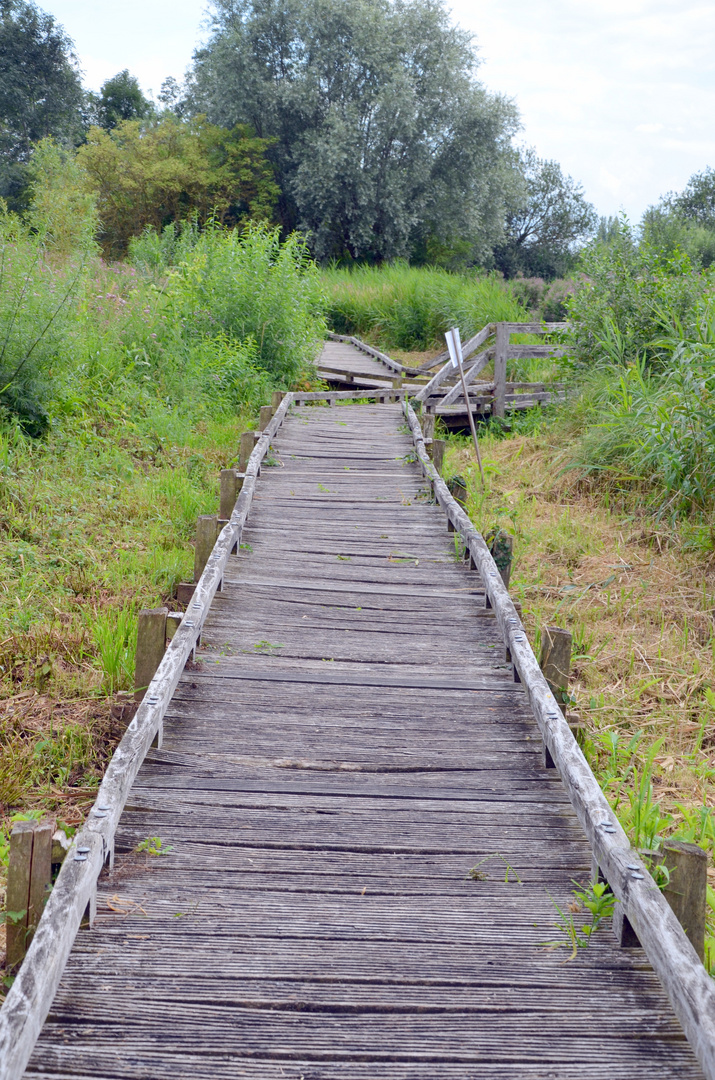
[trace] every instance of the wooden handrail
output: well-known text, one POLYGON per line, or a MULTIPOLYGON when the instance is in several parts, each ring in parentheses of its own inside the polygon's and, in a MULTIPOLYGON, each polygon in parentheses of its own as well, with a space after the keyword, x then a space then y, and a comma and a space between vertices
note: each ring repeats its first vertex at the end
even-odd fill
POLYGON ((634 930, 666 992, 707 1079, 715 1080, 715 982, 711 979, 672 910, 638 853, 634 850, 583 755, 538 664, 518 614, 483 537, 453 497, 429 459, 417 416, 408 401, 403 406, 423 473, 456 532, 461 536, 481 577, 511 658, 523 685, 543 739, 594 854, 600 870, 634 930))
MULTIPOLYGON (((497 336, 494 345, 481 354, 480 359, 487 358, 494 361, 494 392, 493 415, 503 416, 505 412, 507 383, 506 376, 506 367, 508 359, 519 357, 556 355, 562 351, 562 346, 511 346, 508 341, 512 333, 548 333, 566 328, 568 323, 516 323, 500 322, 489 324, 467 341, 463 347, 463 359, 467 358, 492 335, 497 336)), ((416 400, 426 402, 436 389, 454 373, 448 353, 443 351, 430 365, 444 362, 442 369, 416 394, 416 400)), ((462 395, 462 388, 458 384, 449 391, 444 404, 451 404, 462 395)), ((473 373, 472 378, 486 365, 486 359, 473 373)))
POLYGON ((0 1080, 20 1080, 50 1008, 80 924, 88 908, 91 924, 96 903, 97 878, 106 862, 113 863, 115 833, 132 785, 154 739, 161 741, 163 718, 186 663, 195 647, 214 596, 222 580, 230 553, 240 538, 251 504, 260 465, 295 396, 288 393, 257 443, 249 459, 244 482, 229 523, 221 530, 192 598, 137 711, 113 755, 85 825, 75 834, 24 961, 0 1011, 0 1080))

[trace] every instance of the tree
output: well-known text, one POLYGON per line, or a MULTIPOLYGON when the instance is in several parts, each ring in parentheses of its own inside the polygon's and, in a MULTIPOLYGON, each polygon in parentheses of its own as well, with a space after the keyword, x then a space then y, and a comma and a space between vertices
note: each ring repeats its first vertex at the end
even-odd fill
POLYGON ((523 179, 522 188, 517 199, 507 212, 505 242, 495 248, 494 256, 497 267, 509 278, 519 273, 549 277, 560 277, 571 268, 575 244, 592 236, 598 225, 598 218, 592 205, 585 199, 581 185, 564 173, 556 161, 540 159, 532 148, 519 153, 519 166, 523 179))
POLYGON ((126 69, 104 82, 99 95, 92 97, 97 125, 107 130, 113 130, 122 120, 144 119, 154 111, 154 105, 143 95, 137 79, 126 69))
POLYGON ((65 144, 76 143, 82 137, 84 97, 72 42, 52 17, 27 0, 0 0, 0 196, 8 200, 11 208, 19 206, 27 180, 25 168, 34 142, 52 135, 65 144))
POLYGON ((211 216, 228 225, 240 225, 249 220, 270 220, 278 193, 271 166, 266 160, 267 141, 256 138, 248 128, 239 126, 229 131, 208 124, 203 116, 185 122, 169 113, 147 125, 137 120, 122 121, 111 132, 94 126, 77 155, 91 191, 95 192, 103 231, 102 242, 108 255, 123 255, 130 239, 148 226, 160 230, 169 223, 195 218, 204 223, 211 216))
POLYGON ((472 259, 484 257, 499 237, 513 172, 508 156, 509 141, 518 124, 515 106, 504 98, 488 94, 476 80, 477 59, 471 37, 452 25, 441 0, 274 0, 213 0, 213 33, 206 47, 197 51, 188 87, 188 106, 221 126, 249 123, 260 136, 276 139, 270 152, 282 193, 279 208, 284 230, 306 229, 316 257, 379 260, 410 255, 417 246, 463 237, 469 240, 472 259))
POLYGON ((678 195, 671 195, 666 197, 673 210, 685 219, 694 222, 711 230, 715 231, 715 170, 708 166, 704 171, 691 176, 683 192, 678 195))

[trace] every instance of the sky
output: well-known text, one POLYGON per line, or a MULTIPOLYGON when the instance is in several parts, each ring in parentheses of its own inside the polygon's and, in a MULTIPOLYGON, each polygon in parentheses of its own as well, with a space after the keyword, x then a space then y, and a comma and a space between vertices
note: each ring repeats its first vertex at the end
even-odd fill
MULTIPOLYGON (((539 156, 556 159, 581 185, 600 215, 612 215, 624 210, 634 222, 666 191, 682 189, 691 175, 715 163, 715 1, 695 3, 684 0, 452 0, 453 19, 475 35, 482 63, 479 76, 488 89, 514 98, 524 123, 519 141, 535 147, 539 156)), ((197 43, 205 36, 203 0, 124 0, 119 8, 114 0, 39 0, 39 5, 52 13, 74 40, 87 87, 98 89, 104 80, 127 67, 145 89, 157 94, 165 77, 182 78, 197 43)))

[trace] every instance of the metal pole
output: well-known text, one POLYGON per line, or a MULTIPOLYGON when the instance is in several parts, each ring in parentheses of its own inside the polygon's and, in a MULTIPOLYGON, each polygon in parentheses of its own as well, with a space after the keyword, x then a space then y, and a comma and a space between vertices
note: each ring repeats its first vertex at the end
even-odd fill
POLYGON ((473 439, 482 483, 483 491, 485 491, 485 481, 483 469, 478 442, 478 438, 469 400, 468 391, 463 371, 461 341, 459 331, 456 327, 446 335, 448 346, 450 345, 450 335, 453 348, 452 360, 456 360, 461 379, 465 404, 467 411, 471 432, 473 439))

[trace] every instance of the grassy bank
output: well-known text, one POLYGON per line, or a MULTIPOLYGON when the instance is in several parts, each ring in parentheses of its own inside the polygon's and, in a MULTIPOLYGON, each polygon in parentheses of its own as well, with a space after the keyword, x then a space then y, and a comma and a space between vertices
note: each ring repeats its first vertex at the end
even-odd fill
POLYGON ((170 245, 146 236, 137 246, 132 264, 105 265, 89 242, 61 256, 51 239, 6 218, 0 231, 0 296, 6 339, 0 350, 0 683, 0 889, 11 822, 22 816, 50 814, 70 826, 81 822, 121 731, 113 709, 133 687, 136 616, 140 608, 165 603, 175 608, 175 585, 193 574, 193 541, 197 515, 217 511, 219 470, 237 463, 240 432, 254 426, 258 407, 270 400, 271 389, 312 384, 314 359, 323 336, 322 296, 316 273, 297 237, 281 245, 275 233, 261 227, 241 235, 211 229, 170 245))
POLYGON ((435 268, 416 268, 397 264, 389 267, 358 267, 354 269, 332 269, 320 271, 325 291, 328 324, 334 332, 354 335, 387 348, 410 351, 444 347, 444 332, 453 326, 460 326, 464 337, 492 321, 519 321, 528 318, 528 310, 514 298, 508 286, 499 277, 473 274, 453 274, 435 268))
MULTIPOLYGON (((562 625, 573 632, 572 713, 583 721, 583 747, 591 766, 636 846, 652 847, 658 836, 674 834, 715 853, 715 667, 715 562, 695 540, 692 521, 669 524, 656 520, 633 492, 610 492, 574 465, 581 452, 581 430, 563 413, 540 423, 536 417, 520 421, 534 430, 504 438, 494 432, 482 431, 481 446, 487 482, 483 493, 470 443, 461 437, 449 438, 445 475, 462 474, 468 481, 467 511, 483 534, 495 525, 515 534, 515 559, 509 591, 523 606, 525 627, 538 656, 542 625, 562 625)), ((715 967, 715 923, 709 945, 709 967, 715 967)), ((708 875, 715 888, 715 868, 708 875)))

